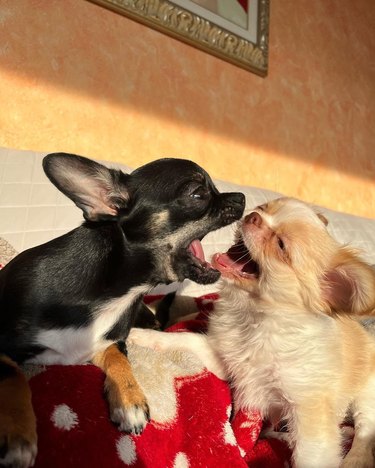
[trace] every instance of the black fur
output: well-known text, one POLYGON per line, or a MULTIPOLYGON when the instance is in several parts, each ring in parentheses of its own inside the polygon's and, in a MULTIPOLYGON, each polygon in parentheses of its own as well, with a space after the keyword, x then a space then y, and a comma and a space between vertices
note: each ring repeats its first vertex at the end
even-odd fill
POLYGON ((126 343, 122 340, 118 340, 116 344, 120 352, 126 356, 127 356, 127 350, 126 343))
MULTIPOLYGON (((86 158, 62 153, 47 155, 43 163, 46 174, 54 184, 83 210, 85 221, 81 226, 64 235, 44 244, 21 253, 0 272, 0 351, 20 363, 38 355, 47 348, 36 339, 40 330, 61 330, 88 326, 97 316, 97 311, 114 298, 125 297, 135 286, 144 285, 150 288, 158 284, 179 281, 189 278, 199 283, 212 283, 218 279, 219 273, 198 260, 187 249, 192 240, 202 238, 209 232, 238 220, 244 210, 244 196, 239 193, 220 194, 205 171, 193 162, 179 159, 161 159, 143 166, 129 175, 117 170, 107 168, 86 158)), ((141 293, 122 314, 109 330, 105 330, 102 338, 110 341, 125 340, 138 312, 144 313, 141 293)))
POLYGON ((170 293, 166 294, 163 298, 159 303, 156 309, 156 313, 155 316, 157 320, 160 324, 161 329, 163 330, 165 329, 170 318, 170 308, 172 305, 174 301, 176 295, 175 291, 170 293))

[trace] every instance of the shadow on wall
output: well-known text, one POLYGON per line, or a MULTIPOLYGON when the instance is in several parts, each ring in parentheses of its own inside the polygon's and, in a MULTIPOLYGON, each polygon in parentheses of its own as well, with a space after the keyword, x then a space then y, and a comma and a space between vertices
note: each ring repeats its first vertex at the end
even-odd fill
POLYGON ((346 1, 347 9, 341 0, 325 2, 275 2, 271 7, 270 64, 269 76, 263 79, 86 1, 4 0, 0 9, 1 68, 22 77, 33 85, 46 82, 97 98, 102 105, 126 106, 215 134, 308 161, 315 165, 324 165, 365 178, 375 179, 374 149, 375 107, 375 65, 375 36, 372 31, 375 20, 375 5, 372 0, 346 1))

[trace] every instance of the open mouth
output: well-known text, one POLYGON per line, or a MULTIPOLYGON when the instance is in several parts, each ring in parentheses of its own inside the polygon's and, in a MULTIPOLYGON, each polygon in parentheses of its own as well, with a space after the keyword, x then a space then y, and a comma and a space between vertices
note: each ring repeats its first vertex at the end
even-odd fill
POLYGON ((213 269, 213 267, 210 263, 206 261, 205 256, 201 242, 199 239, 196 239, 192 241, 188 247, 188 250, 192 256, 194 262, 202 268, 208 270, 213 269))
POLYGON ((192 264, 187 277, 198 283, 203 284, 209 284, 213 283, 218 280, 220 276, 220 272, 216 269, 208 262, 206 261, 202 245, 199 239, 194 239, 187 248, 188 253, 190 257, 192 264))
POLYGON ((225 253, 218 253, 213 256, 213 266, 219 270, 224 276, 237 276, 249 279, 259 279, 260 271, 258 263, 252 258, 242 239, 235 244, 225 253))

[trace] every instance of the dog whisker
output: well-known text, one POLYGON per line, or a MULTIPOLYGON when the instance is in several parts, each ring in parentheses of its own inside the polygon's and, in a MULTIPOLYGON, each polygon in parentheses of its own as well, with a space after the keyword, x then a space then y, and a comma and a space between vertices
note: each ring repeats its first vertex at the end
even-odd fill
MULTIPOLYGON (((242 262, 240 261, 248 256, 248 252, 247 252, 245 253, 240 257, 233 261, 232 260, 232 265, 234 265, 240 262, 242 262)), ((248 260, 247 260, 245 264, 247 264, 252 260, 250 259, 248 260)))

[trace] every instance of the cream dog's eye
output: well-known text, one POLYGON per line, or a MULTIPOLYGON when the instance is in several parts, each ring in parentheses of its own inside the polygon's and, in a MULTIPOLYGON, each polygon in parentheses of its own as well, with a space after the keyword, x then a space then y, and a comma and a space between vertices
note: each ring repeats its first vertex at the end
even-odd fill
POLYGON ((285 249, 285 245, 283 241, 280 237, 277 238, 278 246, 279 246, 281 250, 284 250, 285 249))

